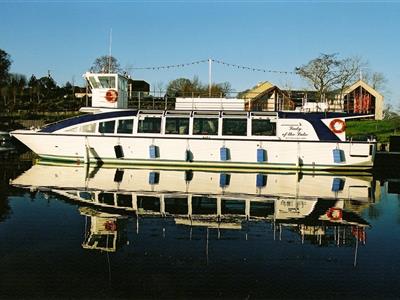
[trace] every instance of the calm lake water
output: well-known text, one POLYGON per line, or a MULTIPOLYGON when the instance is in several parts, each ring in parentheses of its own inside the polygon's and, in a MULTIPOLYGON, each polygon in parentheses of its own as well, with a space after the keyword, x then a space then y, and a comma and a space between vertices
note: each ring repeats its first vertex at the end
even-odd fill
POLYGON ((279 173, 250 173, 98 168, 75 165, 50 165, 40 162, 33 165, 28 159, 0 162, 0 298, 201 298, 257 299, 268 298, 335 298, 400 299, 400 180, 379 181, 369 174, 358 175, 279 173))

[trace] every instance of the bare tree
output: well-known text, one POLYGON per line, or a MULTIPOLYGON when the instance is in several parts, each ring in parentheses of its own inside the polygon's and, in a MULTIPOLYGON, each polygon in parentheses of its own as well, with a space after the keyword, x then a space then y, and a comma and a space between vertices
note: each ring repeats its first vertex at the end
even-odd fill
POLYGON ((14 107, 17 105, 17 98, 18 96, 22 96, 23 94, 24 89, 27 84, 27 80, 25 75, 21 74, 13 73, 9 75, 9 82, 10 90, 12 95, 14 107))
POLYGON ((338 82, 339 78, 339 74, 338 69, 340 65, 340 61, 336 58, 337 54, 321 54, 320 56, 310 61, 305 65, 295 68, 296 73, 305 79, 317 90, 320 102, 324 98, 325 94, 335 86, 338 82))
POLYGON ((158 81, 155 83, 155 87, 159 94, 159 98, 160 96, 161 98, 162 94, 164 87, 164 83, 162 81, 158 81))
POLYGON ((381 92, 385 92, 386 88, 387 80, 383 73, 379 72, 365 72, 367 73, 363 74, 363 80, 364 80, 373 88, 381 92))
MULTIPOLYGON (((172 81, 167 85, 167 95, 174 97, 186 97, 195 96, 195 97, 199 96, 208 95, 208 85, 202 84, 196 75, 192 80, 184 78, 179 78, 172 81)), ((211 93, 212 97, 224 97, 228 95, 232 90, 231 86, 229 82, 225 82, 217 84, 212 84, 211 89, 211 93)))
POLYGON ((121 68, 119 63, 117 59, 115 57, 107 55, 106 55, 96 58, 91 68, 91 71, 98 73, 117 73, 121 72, 121 68))
POLYGON ((339 79, 338 80, 338 88, 340 92, 340 100, 342 100, 344 90, 357 79, 357 76, 362 66, 366 65, 366 63, 362 61, 363 60, 359 57, 355 56, 355 57, 346 58, 340 61, 339 71, 340 75, 339 79))
POLYGON ((320 56, 308 62, 307 64, 295 69, 296 73, 305 79, 317 90, 320 101, 324 99, 327 93, 339 88, 341 92, 353 81, 354 81, 360 69, 362 62, 360 58, 356 57, 352 57, 343 59, 339 59, 336 54, 321 54, 320 56))

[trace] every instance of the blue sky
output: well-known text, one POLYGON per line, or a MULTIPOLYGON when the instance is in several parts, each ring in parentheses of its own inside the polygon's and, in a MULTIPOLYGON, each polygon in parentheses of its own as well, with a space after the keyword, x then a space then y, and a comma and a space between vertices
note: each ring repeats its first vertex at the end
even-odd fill
MULTIPOLYGON (((239 65, 270 70, 290 71, 323 53, 338 53, 341 58, 357 55, 369 62, 370 71, 382 72, 388 80, 386 98, 394 107, 400 107, 400 42, 399 38, 400 18, 400 2, 396 1, 196 1, 73 1, 17 1, 0 0, 0 48, 10 54, 13 61, 11 72, 40 77, 46 75, 48 70, 60 86, 68 81, 83 85, 82 74, 89 69, 96 57, 108 54, 110 29, 112 29, 112 55, 118 59, 122 67, 141 67, 179 64, 211 58, 239 65)), ((303 88, 308 85, 295 75, 247 71, 213 63, 212 76, 214 82, 230 82, 233 88, 238 91, 246 89, 261 81, 267 80, 286 88, 303 88)), ((132 70, 133 78, 146 80, 153 86, 165 85, 171 80, 180 77, 192 78, 197 75, 203 83, 208 83, 208 65, 204 63, 188 67, 163 70, 132 70)))

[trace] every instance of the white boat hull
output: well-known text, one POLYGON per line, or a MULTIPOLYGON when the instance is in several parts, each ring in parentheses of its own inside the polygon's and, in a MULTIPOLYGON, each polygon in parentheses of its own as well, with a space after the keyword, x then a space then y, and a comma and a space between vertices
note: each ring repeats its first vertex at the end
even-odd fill
POLYGON ((66 161, 128 165, 166 166, 200 168, 281 169, 314 170, 367 170, 372 168, 375 151, 375 143, 363 142, 353 142, 293 141, 249 139, 232 138, 174 137, 107 135, 84 135, 56 133, 47 133, 24 130, 13 131, 13 135, 35 152, 39 156, 45 159, 66 161), (341 149, 344 159, 340 162, 334 162, 333 149, 341 149), (220 147, 229 148, 229 159, 222 161, 220 155, 220 147), (149 149, 152 144, 158 147, 158 154, 157 158, 150 158, 149 149), (265 160, 261 162, 257 161, 257 152, 260 148, 265 150, 266 155, 265 160), (117 145, 124 155, 119 158, 115 150, 117 145), (187 151, 191 152, 189 160, 187 151))

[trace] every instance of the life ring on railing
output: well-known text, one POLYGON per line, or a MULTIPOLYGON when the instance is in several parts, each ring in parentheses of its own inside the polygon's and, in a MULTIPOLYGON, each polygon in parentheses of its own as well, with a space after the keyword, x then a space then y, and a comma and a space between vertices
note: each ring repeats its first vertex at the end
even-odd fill
POLYGON ((115 90, 111 89, 107 91, 105 95, 105 98, 108 102, 113 103, 117 102, 118 98, 118 92, 115 90))
POLYGON ((335 133, 343 133, 345 131, 346 127, 345 121, 344 121, 341 119, 334 119, 330 122, 329 126, 330 130, 335 133))
POLYGON ((338 208, 330 208, 326 213, 327 217, 331 220, 333 221, 340 220, 342 219, 343 213, 342 209, 338 208))

